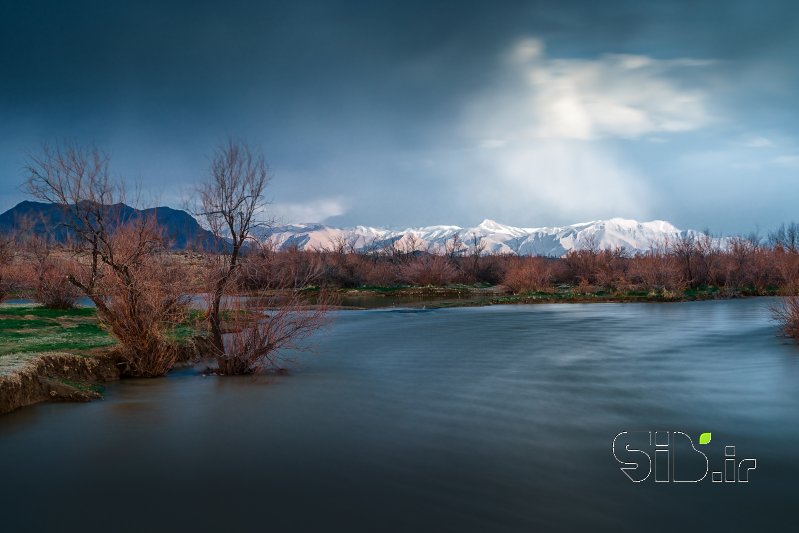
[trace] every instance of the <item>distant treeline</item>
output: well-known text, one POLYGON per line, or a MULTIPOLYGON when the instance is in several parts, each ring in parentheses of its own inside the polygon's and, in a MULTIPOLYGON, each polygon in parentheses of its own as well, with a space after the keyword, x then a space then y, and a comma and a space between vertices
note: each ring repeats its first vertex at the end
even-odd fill
POLYGON ((480 244, 466 248, 450 246, 438 253, 422 250, 391 248, 359 252, 340 243, 321 250, 271 249, 267 246, 252 249, 243 262, 242 285, 251 288, 263 288, 273 284, 285 285, 286 279, 311 280, 314 285, 330 288, 355 288, 365 286, 387 287, 400 285, 439 286, 454 284, 476 284, 501 285, 515 293, 552 291, 559 285, 578 286, 584 290, 637 291, 676 291, 711 286, 729 294, 795 294, 799 288, 799 225, 791 223, 771 232, 766 239, 735 237, 722 240, 703 235, 683 237, 672 242, 663 242, 642 253, 629 253, 623 249, 603 250, 589 245, 586 249, 569 251, 564 257, 557 258, 486 254, 480 244))
MULTIPOLYGON (((567 293, 587 295, 601 293, 612 298, 634 294, 674 300, 701 289, 724 298, 740 295, 786 295, 785 308, 776 314, 792 337, 799 334, 799 225, 787 224, 770 233, 765 239, 736 237, 724 239, 691 235, 657 245, 644 252, 630 253, 622 249, 608 250, 591 246, 570 252, 559 258, 484 253, 480 241, 469 247, 447 246, 436 253, 402 246, 358 251, 341 243, 319 250, 281 249, 252 240, 241 252, 237 267, 231 270, 230 290, 242 293, 300 291, 310 288, 341 289, 412 286, 489 285, 517 295, 567 293)), ((17 233, 0 239, 0 300, 12 294, 27 295, 49 307, 70 307, 83 292, 74 282, 91 256, 73 245, 50 241, 34 234, 17 233)), ((216 270, 225 264, 225 254, 199 250, 178 252, 162 250, 161 258, 148 251, 153 265, 146 267, 133 263, 145 276, 148 296, 168 290, 180 295, 208 292, 216 270)), ((124 235, 115 233, 111 243, 127 256, 127 244, 115 244, 124 235)), ((155 236, 162 234, 152 217, 148 231, 155 236)))
MULTIPOLYGON (((325 288, 472 285, 499 285, 516 294, 553 291, 564 285, 579 288, 582 292, 603 291, 677 292, 702 287, 717 287, 722 294, 772 294, 791 295, 799 293, 799 224, 783 225, 764 239, 737 237, 722 240, 705 235, 684 237, 655 245, 645 252, 631 253, 619 248, 613 250, 594 247, 570 251, 560 258, 485 253, 480 241, 469 247, 448 246, 438 252, 396 247, 359 251, 340 243, 313 251, 294 248, 278 249, 269 245, 251 243, 242 254, 237 284, 244 291, 303 285, 325 288)), ((40 236, 18 233, 0 238, 0 295, 20 291, 30 295, 53 295, 63 282, 68 260, 74 260, 66 243, 46 242, 40 236)), ((203 276, 191 259, 195 251, 178 252, 187 259, 181 262, 185 280, 197 280, 200 290, 203 276)), ((198 258, 208 253, 195 252, 198 258)), ((63 290, 75 292, 65 285, 63 290)))

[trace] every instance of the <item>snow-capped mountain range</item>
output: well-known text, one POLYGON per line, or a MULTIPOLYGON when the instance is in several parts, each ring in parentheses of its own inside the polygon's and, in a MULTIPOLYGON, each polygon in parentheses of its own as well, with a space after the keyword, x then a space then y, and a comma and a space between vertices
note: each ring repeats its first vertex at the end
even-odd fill
POLYGON ((296 247, 304 250, 334 250, 340 247, 347 251, 362 251, 386 249, 392 246, 402 251, 425 250, 438 253, 451 249, 456 235, 462 250, 472 250, 476 242, 480 242, 484 249, 484 253, 491 253, 559 257, 574 249, 583 249, 594 246, 600 249, 613 249, 621 247, 632 253, 648 251, 652 246, 674 241, 685 235, 700 235, 692 230, 682 231, 666 221, 641 222, 619 218, 614 218, 559 227, 528 228, 508 226, 486 219, 477 226, 470 228, 443 225, 395 230, 360 226, 349 228, 339 228, 318 224, 296 224, 272 227, 263 231, 260 236, 263 240, 269 240, 278 248, 296 247))
MULTIPOLYGON (((473 250, 475 239, 479 241, 484 253, 535 255, 558 257, 573 249, 583 249, 594 246, 600 249, 623 248, 632 253, 649 250, 652 246, 672 242, 686 235, 698 236, 699 232, 691 230, 681 231, 670 223, 658 220, 646 222, 617 218, 558 227, 514 227, 487 220, 472 228, 444 225, 402 229, 389 229, 360 226, 349 228, 338 228, 321 224, 292 224, 262 229, 256 237, 270 241, 279 248, 296 247, 309 250, 333 250, 339 248, 349 251, 386 250, 392 247, 400 251, 427 251, 442 253, 452 249, 455 235, 459 240, 458 248, 463 251, 473 250)), ((123 219, 154 213, 176 249, 197 246, 213 249, 220 246, 215 237, 189 214, 184 211, 162 207, 139 211, 122 203, 108 208, 124 213, 123 219)), ((11 233, 20 229, 19 224, 27 220, 35 221, 32 231, 62 241, 68 237, 68 232, 62 224, 63 210, 52 204, 24 201, 0 215, 0 234, 11 233)), ((715 239, 722 247, 728 242, 726 238, 715 239)))

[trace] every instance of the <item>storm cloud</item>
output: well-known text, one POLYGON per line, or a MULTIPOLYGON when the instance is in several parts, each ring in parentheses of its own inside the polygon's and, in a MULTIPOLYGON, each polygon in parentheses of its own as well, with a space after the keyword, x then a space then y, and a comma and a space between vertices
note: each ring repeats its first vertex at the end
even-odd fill
POLYGON ((95 143, 112 151, 113 168, 161 202, 178 208, 191 184, 204 173, 214 145, 230 136, 246 138, 263 147, 274 175, 270 192, 274 214, 286 222, 325 221, 332 223, 405 226, 441 223, 473 225, 486 217, 521 226, 553 225, 614 216, 667 219, 680 226, 728 233, 770 228, 782 221, 799 218, 794 199, 799 197, 799 70, 793 56, 799 45, 799 12, 792 2, 555 1, 541 2, 363 2, 357 1, 227 2, 33 2, 4 2, 0 11, 0 207, 4 210, 25 197, 19 190, 25 154, 42 143, 66 138, 95 143))

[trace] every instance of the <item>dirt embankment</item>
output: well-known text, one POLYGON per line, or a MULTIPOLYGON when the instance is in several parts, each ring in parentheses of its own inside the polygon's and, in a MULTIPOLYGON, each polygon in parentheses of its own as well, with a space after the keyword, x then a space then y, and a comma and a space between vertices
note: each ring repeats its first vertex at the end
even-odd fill
POLYGON ((120 379, 120 372, 113 357, 107 356, 86 357, 77 355, 61 353, 47 353, 29 359, 13 372, 5 375, 0 375, 0 415, 22 407, 44 401, 87 401, 101 397, 94 384, 120 379))
MULTIPOLYGON (((90 356, 84 356, 66 353, 48 353, 4 362, 0 369, 0 415, 4 414, 19 408, 45 401, 58 401, 87 402, 101 397, 99 384, 112 381, 116 381, 125 376, 125 370, 113 348, 94 350, 90 356)), ((184 341, 178 348, 178 364, 189 364, 207 356, 212 350, 209 338, 198 336, 184 341)))

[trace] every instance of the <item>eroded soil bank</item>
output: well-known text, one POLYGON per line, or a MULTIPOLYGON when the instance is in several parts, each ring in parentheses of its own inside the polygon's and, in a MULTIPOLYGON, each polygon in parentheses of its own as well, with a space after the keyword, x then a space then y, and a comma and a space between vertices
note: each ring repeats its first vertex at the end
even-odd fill
POLYGON ((26 359, 11 373, 0 375, 0 415, 22 407, 44 401, 89 401, 100 397, 100 388, 97 384, 120 379, 120 371, 115 363, 115 359, 109 355, 102 355, 90 357, 64 353, 47 353, 26 359))
MULTIPOLYGON (((24 303, 0 306, 0 414, 43 401, 87 401, 98 398, 103 389, 102 383, 118 380, 128 373, 117 352, 116 342, 98 323, 94 308, 87 307, 59 310, 24 303)), ((176 331, 177 363, 191 362, 209 351, 208 339, 195 333, 189 323, 176 331)))

